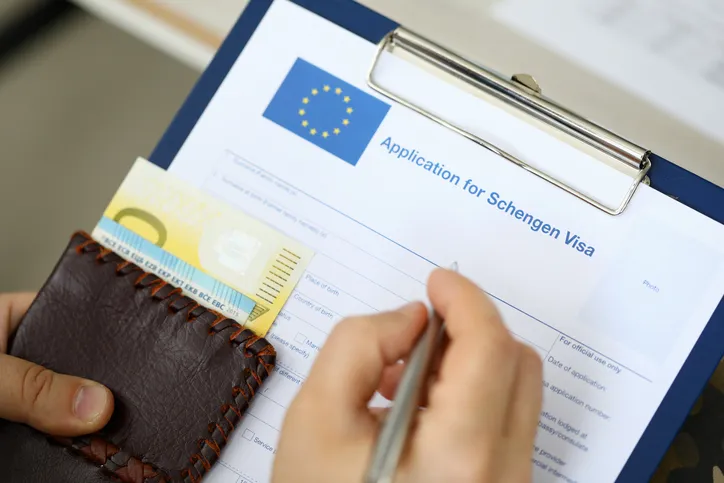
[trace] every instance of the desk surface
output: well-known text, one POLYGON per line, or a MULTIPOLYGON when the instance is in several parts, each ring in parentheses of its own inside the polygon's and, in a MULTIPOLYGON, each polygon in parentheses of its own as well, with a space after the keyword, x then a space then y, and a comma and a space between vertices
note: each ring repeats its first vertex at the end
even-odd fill
MULTIPOLYGON (((724 145, 709 138, 654 106, 554 52, 517 33, 493 19, 489 9, 496 0, 400 0, 393 2, 382 0, 360 0, 358 1, 480 63, 507 74, 522 72, 534 74, 546 95, 605 126, 614 126, 617 132, 719 185, 724 187, 724 145)), ((247 3, 243 0, 72 0, 77 4, 173 56, 200 72, 205 67, 247 3)))

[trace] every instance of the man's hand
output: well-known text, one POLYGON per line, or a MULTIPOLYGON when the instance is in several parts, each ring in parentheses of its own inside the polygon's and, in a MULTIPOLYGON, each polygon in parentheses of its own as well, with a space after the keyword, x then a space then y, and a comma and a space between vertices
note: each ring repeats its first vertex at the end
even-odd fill
MULTIPOLYGON (((423 410, 419 412, 397 473, 396 483, 454 482, 459 483, 522 483, 531 481, 533 444, 542 402, 542 362, 535 351, 515 340, 503 324, 495 307, 482 290, 463 277, 449 271, 437 270, 428 283, 429 298, 444 320, 449 343, 429 381, 423 410)), ((407 357, 425 326, 426 310, 422 304, 414 304, 397 311, 345 320, 336 327, 320 352, 312 370, 289 410, 283 427, 274 468, 274 482, 361 482, 380 427, 380 412, 368 409, 368 403, 376 391, 391 400, 405 365, 396 362, 407 357)))
POLYGON ((113 395, 107 388, 94 382, 71 376, 58 374, 35 364, 7 355, 8 341, 10 336, 16 329, 35 296, 31 293, 18 293, 14 294, 0 294, 0 418, 26 424, 48 434, 68 437, 89 434, 102 428, 108 421, 113 411, 113 395))

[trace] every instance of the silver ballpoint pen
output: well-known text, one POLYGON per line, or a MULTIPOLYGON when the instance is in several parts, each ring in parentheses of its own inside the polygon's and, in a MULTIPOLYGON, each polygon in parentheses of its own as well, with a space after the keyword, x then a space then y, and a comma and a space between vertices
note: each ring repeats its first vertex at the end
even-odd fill
MULTIPOLYGON (((428 307, 429 318, 427 327, 425 331, 417 342, 407 362, 396 392, 393 404, 384 421, 377 439, 367 471, 365 483, 392 483, 403 451, 405 447, 413 418, 418 409, 422 389, 430 369, 430 365, 435 349, 440 343, 444 335, 444 323, 438 314, 432 307, 428 307)), ((457 272, 458 268, 457 262, 454 262, 449 269, 457 272)))

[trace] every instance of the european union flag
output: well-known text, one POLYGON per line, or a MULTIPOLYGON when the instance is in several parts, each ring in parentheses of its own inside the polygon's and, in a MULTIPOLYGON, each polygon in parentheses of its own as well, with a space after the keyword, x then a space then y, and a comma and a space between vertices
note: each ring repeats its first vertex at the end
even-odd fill
POLYGON ((356 165, 371 139, 389 110, 389 105, 311 64, 301 59, 297 59, 265 111, 264 117, 352 165, 356 165))

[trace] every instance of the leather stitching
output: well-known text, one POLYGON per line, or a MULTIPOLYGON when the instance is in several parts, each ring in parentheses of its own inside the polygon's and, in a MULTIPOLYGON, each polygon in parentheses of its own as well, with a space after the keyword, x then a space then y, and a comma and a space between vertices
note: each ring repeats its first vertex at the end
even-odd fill
MULTIPOLYGON (((116 275, 123 277, 135 272, 140 272, 133 284, 136 289, 147 291, 156 302, 168 301, 168 309, 171 314, 187 310, 186 318, 187 322, 194 322, 207 313, 213 314, 214 318, 209 325, 209 335, 229 333, 228 341, 241 352, 245 359, 256 358, 256 370, 252 371, 246 364, 242 370, 244 387, 235 385, 232 389, 232 402, 223 404, 220 409, 221 419, 208 425, 208 436, 197 441, 198 451, 190 456, 188 466, 179 472, 183 483, 199 483, 219 457, 231 433, 251 402, 256 392, 273 370, 276 360, 276 351, 268 342, 256 351, 251 347, 261 339, 237 322, 202 306, 182 294, 182 289, 169 284, 102 246, 84 231, 74 233, 74 238, 79 236, 86 239, 75 248, 76 254, 95 254, 95 260, 101 264, 116 262, 116 275), (166 295, 157 295, 166 287, 171 289, 166 295)), ((143 458, 124 453, 121 449, 97 436, 70 438, 52 438, 56 441, 106 470, 123 483, 173 483, 168 473, 143 458)))
POLYGON ((123 482, 169 483, 169 478, 151 464, 144 462, 125 453, 121 452, 119 448, 98 437, 92 436, 84 436, 86 437, 66 438, 53 437, 55 441, 80 454, 90 461, 109 471, 123 482))

